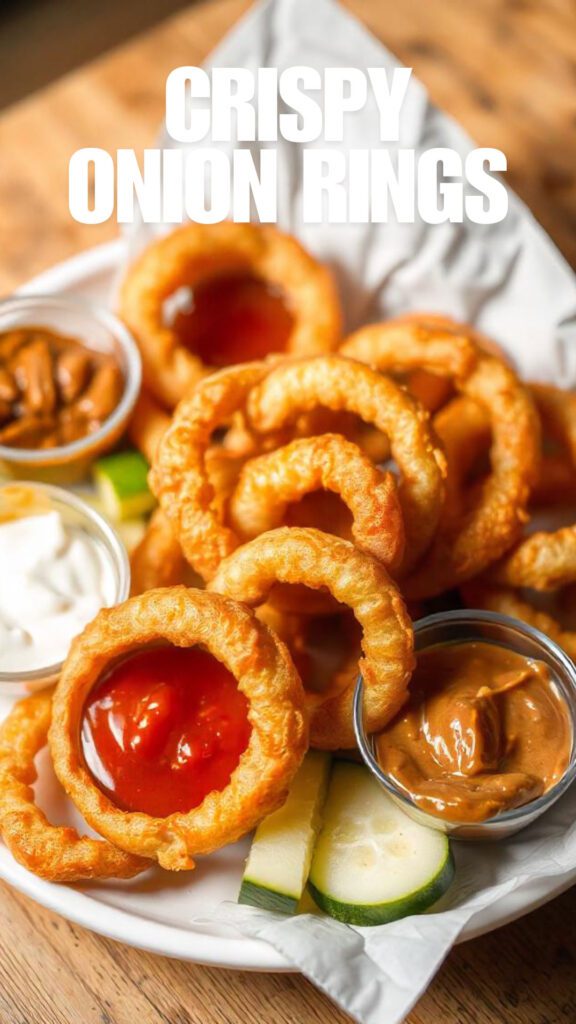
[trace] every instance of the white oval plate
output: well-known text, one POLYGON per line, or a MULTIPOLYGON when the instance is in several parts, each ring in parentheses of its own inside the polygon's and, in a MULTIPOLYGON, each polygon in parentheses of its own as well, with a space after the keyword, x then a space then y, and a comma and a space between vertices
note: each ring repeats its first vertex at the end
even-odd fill
MULTIPOLYGON (((17 864, 6 849, 0 846, 0 877, 40 904, 89 929, 129 945, 174 958, 228 968, 267 971, 291 971, 291 967, 274 949, 262 942, 242 937, 227 925, 200 926, 193 920, 225 900, 235 900, 249 843, 245 840, 202 860, 194 872, 175 875, 156 870, 132 881, 78 886, 60 886, 42 881, 17 864)), ((32 280, 22 291, 31 292, 67 291, 107 303, 112 293, 123 250, 122 242, 118 241, 88 251, 55 267, 32 280)), ((566 875, 532 881, 473 917, 462 933, 460 941, 473 938, 506 924, 540 906, 569 888, 576 880, 576 868, 566 875)), ((48 759, 44 757, 37 789, 38 801, 54 823, 81 824, 81 820, 63 795, 53 775, 48 759)), ((11 703, 10 698, 0 697, 0 718, 5 715, 11 703)))

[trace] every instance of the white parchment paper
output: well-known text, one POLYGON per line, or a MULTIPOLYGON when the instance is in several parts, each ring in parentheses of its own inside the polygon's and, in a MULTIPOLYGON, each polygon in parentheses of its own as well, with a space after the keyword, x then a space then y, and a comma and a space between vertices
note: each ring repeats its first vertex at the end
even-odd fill
MULTIPOLYGON (((524 376, 570 385, 576 384, 576 283, 571 270, 524 205, 512 194, 508 218, 498 226, 458 225, 303 225, 299 223, 301 155, 297 145, 279 140, 280 197, 279 225, 295 234, 318 257, 332 266, 340 288, 348 327, 411 310, 439 311, 470 321, 505 346, 524 376)), ((507 894, 544 876, 560 876, 576 868, 576 791, 571 792, 534 826, 503 844, 456 846, 457 876, 453 887, 434 913, 371 929, 355 929, 316 915, 288 918, 230 904, 220 905, 214 917, 271 944, 352 1016, 365 1024, 399 1024, 419 997, 469 920, 507 894)), ((211 57, 210 65, 243 67, 309 65, 321 69, 330 66, 393 67, 399 64, 363 27, 332 0, 272 0, 254 8, 211 57)), ((423 86, 412 78, 403 108, 400 145, 421 151, 434 146, 450 146, 464 155, 473 145, 459 127, 430 104, 423 86)), ((378 146, 376 107, 369 103, 364 111, 348 118, 344 148, 378 146)), ((129 248, 132 256, 156 229, 140 225, 130 233, 129 248)), ((164 133, 160 145, 174 145, 164 133)))

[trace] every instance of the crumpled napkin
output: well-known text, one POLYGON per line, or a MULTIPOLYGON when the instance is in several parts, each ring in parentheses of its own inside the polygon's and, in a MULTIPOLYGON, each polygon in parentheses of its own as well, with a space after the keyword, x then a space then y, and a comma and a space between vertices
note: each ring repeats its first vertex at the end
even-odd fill
POLYGON ((195 923, 204 925, 211 921, 226 922, 246 935, 269 943, 360 1024, 400 1024, 423 993, 467 923, 477 914, 535 878, 562 876, 576 868, 576 792, 574 788, 547 814, 528 829, 503 843, 487 844, 454 844, 457 866, 456 878, 450 890, 431 912, 378 927, 356 928, 313 913, 290 917, 232 903, 223 903, 212 911, 195 918, 195 923))
MULTIPOLYGON (((333 266, 344 305, 347 327, 412 310, 440 311, 471 322, 503 344, 525 376, 570 385, 576 383, 576 287, 573 273, 525 206, 511 193, 509 215, 503 223, 486 227, 473 224, 303 225, 297 220, 301 185, 298 146, 281 140, 277 143, 280 174, 279 225, 297 235, 316 256, 333 266)), ((242 933, 268 942, 353 1017, 364 1024, 399 1024, 414 1005, 467 923, 508 894, 542 877, 562 876, 576 869, 576 794, 574 790, 533 826, 507 842, 491 845, 456 844, 457 880, 435 912, 376 928, 356 929, 314 914, 290 918, 226 903, 201 919, 231 923, 242 933)), ((255 7, 210 58, 210 65, 243 67, 309 65, 322 69, 328 66, 396 66, 399 62, 333 0, 269 0, 255 7)), ((464 155, 473 144, 452 120, 431 105, 424 89, 413 77, 404 103, 399 146, 424 150, 434 146, 450 146, 464 155)), ((343 147, 378 145, 376 110, 370 103, 349 122, 343 147)), ((129 259, 162 227, 138 224, 128 234, 129 259)), ((175 146, 164 132, 159 145, 175 146)))

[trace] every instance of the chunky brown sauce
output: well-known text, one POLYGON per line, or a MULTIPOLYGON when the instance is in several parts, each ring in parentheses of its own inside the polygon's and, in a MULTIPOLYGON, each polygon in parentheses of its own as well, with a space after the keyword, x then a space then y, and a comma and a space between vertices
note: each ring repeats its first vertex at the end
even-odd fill
POLYGON ((571 722, 566 702, 543 663, 525 658, 509 649, 479 641, 455 645, 438 645, 420 652, 410 686, 410 701, 377 740, 378 758, 383 769, 423 810, 451 821, 477 822, 532 801, 550 789, 562 777, 569 763, 572 744, 571 722))
POLYGON ((201 280, 190 291, 187 304, 178 311, 171 325, 181 344, 188 348, 206 364, 212 366, 221 366, 263 358, 270 353, 285 351, 293 328, 294 320, 279 290, 258 277, 246 272, 238 271, 231 273, 221 274, 201 280))
POLYGON ((0 445, 24 449, 48 449, 68 444, 96 431, 112 413, 120 401, 124 388, 124 376, 114 356, 90 349, 75 339, 60 335, 44 327, 24 327, 0 333, 0 445))

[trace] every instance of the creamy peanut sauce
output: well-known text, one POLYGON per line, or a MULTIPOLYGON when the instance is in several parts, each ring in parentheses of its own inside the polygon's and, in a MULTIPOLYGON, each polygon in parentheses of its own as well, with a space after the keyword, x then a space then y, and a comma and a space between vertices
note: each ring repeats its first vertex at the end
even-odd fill
POLYGON ((479 822, 534 800, 556 784, 569 766, 572 744, 572 727, 566 700, 543 663, 526 658, 506 648, 483 642, 436 645, 419 653, 407 705, 377 739, 378 760, 384 771, 425 811, 448 820, 463 822, 479 822))

